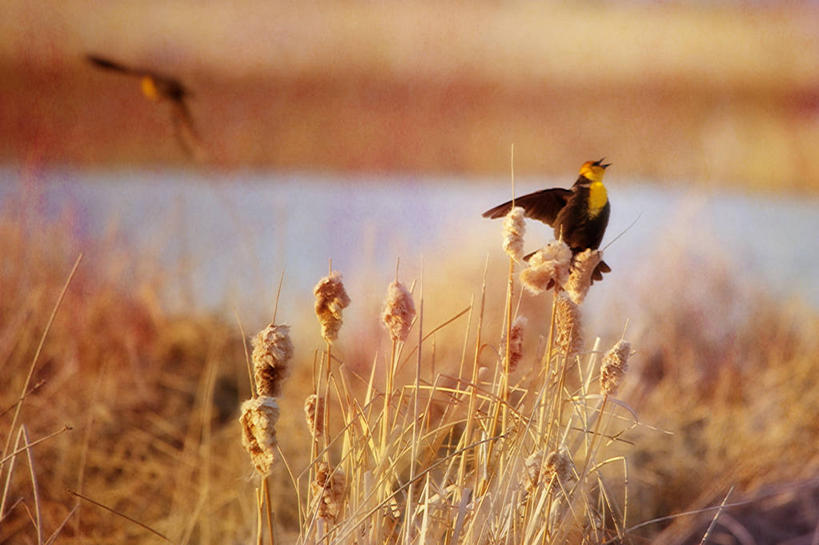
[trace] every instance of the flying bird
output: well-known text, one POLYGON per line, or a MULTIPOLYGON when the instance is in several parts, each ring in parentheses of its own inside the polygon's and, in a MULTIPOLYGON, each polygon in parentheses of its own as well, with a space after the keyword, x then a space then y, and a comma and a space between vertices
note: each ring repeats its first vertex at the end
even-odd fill
POLYGON ((190 91, 179 79, 151 70, 129 67, 107 58, 94 54, 87 54, 85 59, 97 68, 139 78, 141 91, 146 98, 154 102, 167 101, 171 106, 175 134, 181 146, 188 155, 198 160, 203 160, 206 155, 186 101, 193 95, 190 91))

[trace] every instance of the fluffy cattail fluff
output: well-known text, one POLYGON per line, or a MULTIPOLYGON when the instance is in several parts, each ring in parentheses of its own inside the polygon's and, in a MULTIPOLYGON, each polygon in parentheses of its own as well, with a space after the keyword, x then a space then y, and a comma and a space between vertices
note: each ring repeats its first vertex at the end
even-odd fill
POLYGON ((393 341, 405 341, 408 337, 411 326, 416 313, 415 305, 410 292, 403 284, 396 280, 389 285, 382 315, 382 319, 393 341))
POLYGON ((343 510, 346 491, 346 478, 344 472, 339 468, 332 468, 327 462, 323 461, 318 463, 315 479, 311 484, 312 495, 317 500, 317 514, 318 518, 333 523, 337 521, 343 510))
POLYGON ((593 272, 602 259, 602 251, 592 249, 588 249, 575 255, 568 280, 564 287, 569 296, 575 304, 581 304, 590 288, 593 272))
POLYGON ((322 328, 322 336, 328 342, 332 342, 337 338, 339 330, 342 324, 342 310, 349 305, 350 301, 343 284, 341 274, 337 272, 333 272, 316 283, 314 290, 315 300, 315 311, 322 328))
POLYGON ((525 488, 528 493, 533 493, 540 481, 541 467, 543 462, 544 450, 538 450, 527 458, 525 461, 526 478, 525 488))
MULTIPOLYGON (((520 315, 512 322, 509 346, 509 361, 508 368, 510 373, 514 372, 523 355, 523 330, 527 324, 527 317, 520 315)), ((505 359, 506 343, 506 330, 501 340, 500 348, 505 359)))
POLYGON ((503 236, 504 234, 503 247, 504 251, 512 258, 517 261, 521 261, 523 250, 523 239, 525 231, 525 226, 524 217, 525 211, 522 207, 514 206, 507 214, 504 219, 503 226, 503 236))
POLYGON ((555 298, 555 313, 554 346, 564 355, 569 356, 582 350, 582 345, 581 316, 579 306, 574 303, 565 292, 561 292, 555 298))
POLYGON ((265 476, 269 475, 275 458, 275 452, 277 443, 275 425, 279 416, 279 409, 275 399, 268 396, 259 396, 243 402, 241 409, 241 415, 239 420, 243 430, 242 439, 242 444, 249 454, 252 462, 260 475, 265 476))
POLYGON ((550 288, 555 284, 562 286, 567 282, 572 256, 571 250, 563 241, 551 241, 543 248, 534 253, 529 261, 529 267, 521 272, 520 279, 525 288, 536 295, 550 288))
POLYGON ((261 396, 279 397, 281 391, 281 384, 288 372, 288 363, 293 355, 293 346, 289 334, 289 326, 270 324, 259 332, 252 340, 253 351, 252 356, 257 393, 261 396))
POLYGON ((560 449, 550 452, 544 460, 544 451, 537 451, 526 459, 525 464, 527 476, 526 487, 527 492, 532 493, 540 483, 549 483, 553 491, 565 488, 574 479, 573 470, 573 464, 567 448, 561 445, 560 449))
POLYGON ((630 342, 621 340, 609 350, 604 357, 601 365, 600 380, 601 391, 608 395, 615 395, 619 387, 623 377, 628 367, 627 362, 630 355, 631 347, 630 342))
POLYGON ((304 406, 305 416, 311 435, 314 434, 315 438, 322 436, 324 429, 324 399, 314 394, 312 394, 306 398, 304 406))

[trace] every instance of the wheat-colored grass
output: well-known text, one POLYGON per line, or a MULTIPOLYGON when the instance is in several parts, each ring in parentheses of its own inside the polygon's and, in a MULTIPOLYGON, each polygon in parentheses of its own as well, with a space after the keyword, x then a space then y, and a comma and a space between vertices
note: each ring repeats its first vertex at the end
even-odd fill
MULTIPOLYGON (((777 528, 798 528, 805 519, 795 507, 819 487, 815 480, 819 459, 808 447, 818 441, 815 361, 819 324, 815 311, 738 287, 732 267, 719 267, 718 256, 705 261, 662 256, 651 260, 665 282, 699 286, 703 293, 662 297, 638 288, 649 284, 636 270, 627 308, 604 315, 611 328, 597 343, 587 317, 569 330, 585 329, 587 341, 565 352, 550 325, 551 308, 564 295, 524 295, 514 313, 527 319, 523 343, 496 343, 506 332, 507 258, 498 247, 495 262, 448 270, 443 287, 435 288, 436 262, 428 261, 424 302, 425 320, 393 349, 389 329, 375 343, 359 347, 360 331, 350 326, 334 339, 328 394, 307 405, 314 422, 321 421, 319 399, 326 400, 335 415, 325 430, 304 424, 302 409, 324 371, 323 332, 309 311, 292 319, 293 359, 288 362, 290 379, 276 390, 275 448, 270 434, 271 412, 258 420, 257 448, 269 447, 260 468, 269 475, 263 487, 241 444, 242 427, 236 424, 242 399, 252 398, 241 336, 234 325, 206 313, 172 316, 156 304, 158 287, 134 289, 127 255, 121 254, 110 268, 97 261, 80 267, 65 293, 38 358, 33 357, 77 253, 63 226, 45 224, 37 231, 24 230, 19 221, 0 217, 0 253, 20 258, 4 262, 0 287, 0 353, 9 387, 0 389, 0 431, 13 442, 0 464, 0 542, 135 543, 251 543, 255 541, 290 543, 509 543, 698 542, 730 487, 737 485, 723 511, 764 540, 777 528), (504 354, 507 346, 521 357, 504 384, 504 354), (396 363, 392 393, 385 406, 387 364, 396 363), (634 353, 618 340, 627 316, 634 353), (272 505, 271 532, 256 506, 272 505), (311 453, 311 429, 327 439, 311 453), (14 430, 11 418, 22 396, 24 401, 14 430), (350 355, 361 351, 371 353, 363 365, 350 355), (469 286, 461 302, 452 286, 469 286), (408 369, 421 362, 419 380, 408 369), (462 313, 474 290, 472 312, 462 313), (616 346, 609 357, 596 347, 616 346), (36 358, 32 380, 25 379, 36 358)), ((381 290, 366 304, 378 324, 381 290)), ((607 290, 605 280, 592 289, 607 290)), ((256 403, 272 406, 263 396, 256 403)))

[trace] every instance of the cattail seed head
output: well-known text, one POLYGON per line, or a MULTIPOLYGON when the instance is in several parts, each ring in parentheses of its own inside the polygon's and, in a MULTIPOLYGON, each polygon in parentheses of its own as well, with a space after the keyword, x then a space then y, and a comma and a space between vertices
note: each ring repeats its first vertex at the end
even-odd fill
POLYGON ((574 256, 570 274, 567 282, 564 287, 569 296, 574 303, 578 305, 582 303, 587 293, 592 282, 592 275, 595 269, 602 259, 602 251, 593 249, 588 249, 579 253, 574 256))
POLYGON ((568 450, 565 445, 547 455, 543 450, 536 451, 525 460, 525 466, 527 479, 525 485, 527 492, 532 493, 540 483, 549 483, 552 490, 559 490, 562 484, 564 488, 574 479, 573 470, 573 464, 568 450))
POLYGON ((564 488, 574 479, 573 470, 573 463, 568 450, 564 444, 557 450, 550 452, 545 461, 544 482, 551 481, 552 490, 558 490, 562 487, 564 488))
POLYGON ((539 294, 556 284, 560 286, 564 285, 568 278, 572 255, 571 249, 562 241, 551 241, 543 248, 534 253, 529 261, 529 267, 522 271, 520 277, 523 286, 533 294, 539 294))
POLYGON ((315 478, 311 485, 311 489, 313 497, 317 498, 317 514, 318 518, 333 523, 337 521, 343 510, 346 491, 346 477, 343 471, 339 468, 332 468, 326 461, 321 461, 318 465, 315 478))
POLYGON ((324 430, 324 399, 315 394, 311 394, 306 398, 304 406, 305 417, 311 434, 315 438, 322 437, 324 430))
POLYGON ((605 355, 601 364, 600 381, 601 391, 608 395, 615 395, 622 381, 622 379, 628 367, 627 363, 630 355, 631 347, 630 343, 621 339, 605 355))
POLYGON ((263 476, 269 475, 275 459, 275 452, 277 443, 275 425, 279 417, 279 409, 275 399, 268 396, 260 396, 243 402, 241 409, 240 423, 243 431, 242 438, 242 444, 250 456, 251 460, 259 474, 263 476))
POLYGON ((528 457, 525 460, 526 479, 525 488, 527 492, 531 494, 536 488, 540 480, 541 468, 543 462, 544 450, 538 450, 528 457))
POLYGON ((251 358, 253 363, 257 393, 262 396, 278 397, 281 392, 281 383, 288 373, 289 369, 288 363, 293 355, 293 346, 289 334, 289 326, 271 324, 259 331, 252 341, 253 350, 251 358))
POLYGON ((525 232, 525 223, 524 219, 525 211, 522 207, 515 206, 506 214, 503 224, 503 236, 504 234, 503 247, 504 251, 512 258, 516 261, 520 261, 523 253, 523 239, 525 232))
POLYGON ((581 314, 579 306, 573 302, 565 292, 560 292, 555 298, 555 317, 554 344, 561 353, 567 356, 575 354, 581 351, 583 342, 581 324, 581 314))
POLYGON ((396 280, 389 285, 382 315, 382 320, 388 330, 393 341, 405 341, 408 337, 411 326, 416 313, 415 305, 410 292, 403 284, 396 280))
POLYGON ((340 272, 333 272, 318 282, 314 288, 315 302, 315 311, 322 328, 322 335, 325 340, 331 343, 336 339, 343 320, 342 315, 342 310, 350 304, 350 298, 345 291, 340 272))
MULTIPOLYGON (((514 373, 523 355, 523 331, 527 323, 527 318, 520 314, 513 322, 511 328, 509 346, 509 363, 508 365, 509 373, 514 373)), ((505 331, 501 341, 501 348, 505 358, 506 342, 506 333, 505 331)))

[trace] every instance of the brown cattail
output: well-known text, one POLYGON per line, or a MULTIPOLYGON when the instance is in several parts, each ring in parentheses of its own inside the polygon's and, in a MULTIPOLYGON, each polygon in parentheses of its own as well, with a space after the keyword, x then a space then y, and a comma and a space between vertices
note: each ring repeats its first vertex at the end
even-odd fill
POLYGON ((575 354, 581 351, 583 343, 581 325, 581 315, 579 307, 564 292, 560 292, 555 298, 555 315, 554 344, 561 353, 567 356, 575 354))
POLYGON ((288 363, 293 355, 293 346, 289 334, 289 326, 270 324, 259 332, 252 340, 253 351, 252 356, 257 393, 262 396, 278 397, 281 392, 281 383, 288 373, 288 363))
POLYGON ((588 291, 592 281, 592 275, 595 269, 602 259, 602 251, 593 249, 588 249, 575 255, 573 261, 570 274, 567 282, 564 287, 567 293, 573 302, 578 305, 582 303, 588 291))
POLYGON ((564 445, 557 450, 550 452, 544 460, 544 451, 537 451, 526 459, 525 466, 527 475, 526 488, 527 492, 532 493, 539 483, 548 483, 553 491, 565 488, 572 482, 574 478, 572 461, 568 450, 564 445))
POLYGON ((521 207, 515 206, 506 214, 503 224, 503 236, 504 234, 503 247, 504 251, 512 258, 516 261, 520 261, 523 253, 523 239, 525 231, 525 224, 524 220, 525 210, 521 207))
POLYGON ((411 326, 416 313, 415 305, 410 292, 403 284, 396 280, 389 285, 382 315, 383 322, 388 330, 393 341, 405 341, 408 337, 411 326))
POLYGON ((621 383, 623 377, 628 367, 627 362, 630 355, 631 347, 630 343, 621 339, 617 344, 608 351, 604 357, 601 365, 600 380, 601 391, 608 395, 615 395, 621 383))
POLYGON ((306 398, 304 406, 305 417, 311 434, 314 438, 321 437, 324 431, 324 399, 315 394, 311 394, 306 398))
POLYGON ((242 404, 240 420, 243 432, 242 443, 249 454, 252 462, 260 475, 265 476, 269 475, 275 458, 275 452, 277 443, 275 425, 279 416, 279 409, 276 401, 273 397, 265 396, 261 396, 247 400, 242 404))
MULTIPOLYGON (((512 322, 509 346, 509 363, 508 365, 509 373, 514 373, 522 357, 523 353, 523 330, 527 324, 527 318, 521 314, 512 322)), ((501 349, 505 359, 506 341, 506 331, 501 339, 501 349)))
POLYGON ((571 249, 562 241, 551 241, 543 248, 534 253, 529 261, 529 267, 521 272, 520 279, 525 288, 535 295, 549 289, 556 284, 560 286, 564 285, 568 278, 572 255, 571 249))
POLYGON ((321 461, 318 465, 315 478, 311 485, 312 494, 318 503, 317 508, 317 517, 329 522, 336 522, 341 514, 343 510, 346 491, 346 478, 344 473, 339 467, 333 468, 325 461, 321 461))
POLYGON ((322 328, 322 335, 325 341, 332 343, 337 337, 342 323, 342 310, 349 305, 350 301, 343 284, 341 274, 337 272, 333 272, 316 283, 314 290, 315 300, 315 311, 322 328))
POLYGON ((543 461, 544 452, 543 450, 539 450, 526 458, 525 463, 526 475, 527 477, 525 487, 527 492, 531 494, 536 489, 540 479, 541 469, 543 461))

